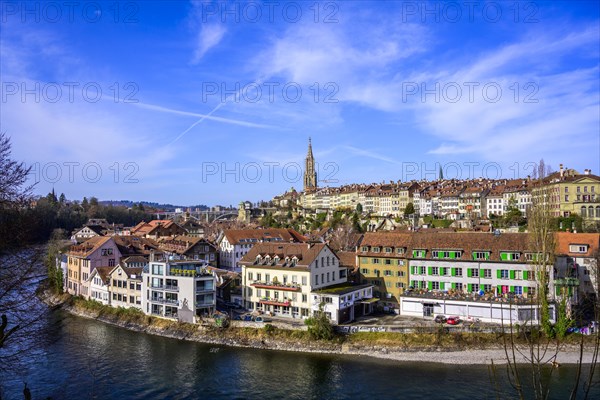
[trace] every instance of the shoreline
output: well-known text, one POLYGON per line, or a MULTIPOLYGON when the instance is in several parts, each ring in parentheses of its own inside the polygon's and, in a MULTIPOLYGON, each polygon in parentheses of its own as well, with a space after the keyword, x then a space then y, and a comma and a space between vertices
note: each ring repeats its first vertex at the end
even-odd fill
MULTIPOLYGON (((487 365, 496 364, 503 365, 507 363, 505 351, 501 346, 481 348, 451 348, 429 347, 404 348, 398 345, 388 345, 376 344, 363 346, 352 343, 340 343, 316 341, 307 342, 288 338, 275 338, 258 334, 261 328, 248 328, 256 331, 255 337, 239 335, 245 328, 230 328, 224 331, 211 329, 201 325, 181 324, 171 321, 156 318, 156 323, 123 321, 90 311, 77 308, 65 301, 58 301, 56 296, 49 295, 44 291, 39 294, 41 301, 51 307, 59 308, 76 317, 91 319, 132 331, 168 338, 222 346, 305 353, 329 354, 347 356, 356 356, 400 362, 420 362, 440 364, 469 365, 487 365)), ((571 345, 564 345, 558 353, 555 360, 559 364, 578 365, 580 356, 578 347, 571 345)), ((592 353, 584 347, 583 364, 590 364, 592 360, 592 353)), ((520 364, 530 363, 520 353, 516 352, 516 362, 520 364)), ((554 359, 549 355, 543 359, 550 365, 554 359)), ((552 350, 548 354, 555 354, 552 350)))

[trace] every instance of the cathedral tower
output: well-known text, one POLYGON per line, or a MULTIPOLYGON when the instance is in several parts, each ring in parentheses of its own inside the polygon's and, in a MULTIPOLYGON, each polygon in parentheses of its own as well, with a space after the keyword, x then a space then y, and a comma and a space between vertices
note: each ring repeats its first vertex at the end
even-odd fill
POLYGON ((304 183, 304 192, 308 193, 313 192, 317 189, 317 174, 315 170, 315 162, 314 157, 312 151, 311 139, 309 137, 308 150, 305 162, 304 183))

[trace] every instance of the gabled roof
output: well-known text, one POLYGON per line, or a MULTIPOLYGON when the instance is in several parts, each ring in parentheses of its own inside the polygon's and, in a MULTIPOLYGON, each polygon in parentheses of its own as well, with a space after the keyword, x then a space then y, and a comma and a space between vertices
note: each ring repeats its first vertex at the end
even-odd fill
POLYGON ((116 267, 111 267, 106 266, 102 267, 96 267, 92 272, 90 275, 89 279, 91 282, 93 278, 97 275, 101 278, 102 282, 107 286, 110 281, 110 274, 115 268, 116 267))
POLYGON ((113 237, 95 236, 78 245, 74 245, 70 247, 68 254, 72 256, 83 257, 87 257, 97 250, 109 241, 114 239, 113 237))
POLYGON ((556 254, 561 255, 567 255, 575 257, 595 257, 598 255, 598 251, 600 247, 600 234, 596 233, 582 233, 558 232, 556 235, 556 254), (587 252, 583 253, 575 253, 570 251, 570 245, 587 245, 587 252))
MULTIPOLYGON (((326 244, 320 243, 315 244, 309 243, 258 243, 241 259, 240 264, 248 266, 256 265, 256 258, 260 255, 262 260, 268 256, 271 261, 268 265, 262 264, 257 266, 269 268, 290 268, 307 269, 325 247, 329 248, 326 244), (294 257, 297 259, 296 265, 292 266, 291 262, 294 257), (279 257, 279 261, 275 264, 274 257, 279 257)), ((337 257, 333 251, 331 252, 337 257)))
POLYGON ((278 228, 269 228, 267 229, 250 229, 228 230, 224 230, 223 234, 227 239, 229 243, 234 245, 243 243, 274 242, 305 242, 306 238, 296 231, 292 229, 278 228))

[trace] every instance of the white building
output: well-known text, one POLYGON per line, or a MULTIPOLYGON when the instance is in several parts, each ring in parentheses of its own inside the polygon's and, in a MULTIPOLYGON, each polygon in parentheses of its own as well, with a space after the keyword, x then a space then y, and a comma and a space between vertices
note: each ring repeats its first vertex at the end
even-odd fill
POLYGON ((244 304, 247 309, 259 311, 272 315, 294 318, 307 318, 312 314, 313 306, 313 298, 311 294, 317 290, 347 282, 347 268, 340 265, 339 258, 326 244, 298 243, 261 243, 255 245, 244 257, 241 261, 244 304))
POLYGON ((373 310, 373 306, 379 299, 373 298, 373 285, 358 285, 342 284, 328 288, 322 289, 312 293, 312 309, 313 313, 319 312, 321 304, 323 304, 323 311, 333 324, 341 324, 350 322, 361 316, 370 314, 373 310))
POLYGON ((275 228, 269 229, 253 229, 231 230, 224 230, 217 241, 219 252, 219 267, 241 273, 241 269, 238 265, 239 262, 250 250, 255 244, 265 242, 279 242, 283 243, 298 242, 302 242, 306 239, 302 235, 292 229, 275 228))
POLYGON ((98 267, 91 272, 89 279, 90 295, 90 299, 97 301, 104 305, 111 305, 109 288, 110 284, 110 273, 115 267, 98 267))
POLYGON ((210 315, 214 314, 216 301, 215 278, 211 271, 206 268, 207 264, 201 261, 167 261, 156 254, 151 256, 147 271, 142 272, 142 309, 144 313, 161 317, 177 319, 184 322, 197 322, 197 317, 210 315))

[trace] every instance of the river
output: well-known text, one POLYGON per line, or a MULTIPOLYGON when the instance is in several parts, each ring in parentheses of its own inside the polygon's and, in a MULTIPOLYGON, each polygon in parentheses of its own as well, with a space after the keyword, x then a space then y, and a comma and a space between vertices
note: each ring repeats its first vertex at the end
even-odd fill
MULTIPOLYGON (((140 399, 403 399, 441 398, 445 399, 496 398, 490 383, 490 376, 486 367, 449 365, 426 363, 402 363, 365 357, 297 353, 207 345, 154 336, 135 332, 58 311, 45 317, 44 323, 49 328, 30 340, 41 342, 41 346, 29 355, 22 366, 0 377, 3 399, 22 399, 23 382, 27 382, 34 399, 140 399)), ((555 374, 551 398, 566 399, 576 370, 570 366, 562 366, 555 374)), ((595 396, 600 395, 600 389, 596 388, 595 396)), ((507 388, 505 381, 501 386, 507 388)))

